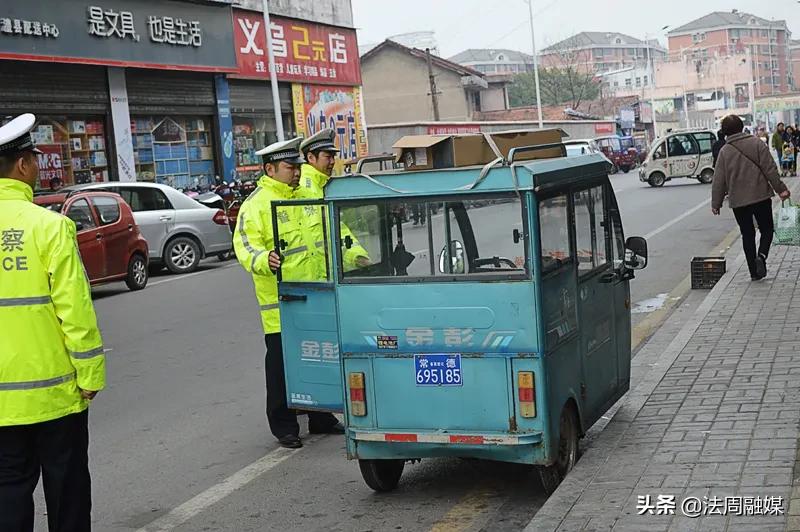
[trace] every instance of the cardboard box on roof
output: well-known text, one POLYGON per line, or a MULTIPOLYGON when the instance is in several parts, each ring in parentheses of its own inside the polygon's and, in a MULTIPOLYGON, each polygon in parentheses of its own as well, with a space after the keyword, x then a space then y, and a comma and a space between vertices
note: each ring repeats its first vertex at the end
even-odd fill
MULTIPOLYGON (((498 157, 484 134, 460 134, 458 135, 411 135, 402 137, 393 145, 399 160, 403 163, 406 170, 418 170, 485 165, 498 157)), ((511 148, 559 143, 567 134, 560 129, 505 131, 488 133, 502 155, 507 159, 511 148)), ((521 153, 515 157, 516 161, 561 157, 562 153, 559 147, 540 150, 521 153)))

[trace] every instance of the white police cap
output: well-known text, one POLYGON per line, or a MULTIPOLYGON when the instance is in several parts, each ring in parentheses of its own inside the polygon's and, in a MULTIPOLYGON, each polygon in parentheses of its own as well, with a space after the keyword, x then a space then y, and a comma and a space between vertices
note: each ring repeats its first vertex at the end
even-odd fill
POLYGON ((335 130, 328 128, 318 132, 307 139, 300 144, 300 149, 303 154, 316 151, 329 151, 336 152, 338 151, 335 145, 335 130))
POLYGON ((277 163, 282 161, 291 164, 301 164, 305 162, 300 153, 299 146, 302 140, 302 136, 287 140, 274 143, 256 152, 256 155, 261 156, 263 163, 277 163))
POLYGON ((0 156, 5 156, 17 154, 24 151, 33 151, 37 153, 43 153, 35 147, 30 132, 33 128, 36 121, 36 116, 30 113, 26 113, 15 118, 0 128, 0 156))

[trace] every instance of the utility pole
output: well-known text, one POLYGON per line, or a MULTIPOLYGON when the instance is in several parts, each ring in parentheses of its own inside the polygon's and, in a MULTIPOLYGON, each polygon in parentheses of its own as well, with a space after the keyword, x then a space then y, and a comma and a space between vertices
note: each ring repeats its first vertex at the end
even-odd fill
POLYGON ((275 61, 270 24, 270 18, 267 0, 262 0, 263 14, 264 19, 267 47, 270 80, 276 127, 276 134, 278 142, 285 140, 283 125, 277 76, 275 65, 275 61))
POLYGON ((438 94, 432 66, 432 59, 430 49, 426 47, 426 56, 432 102, 435 121, 440 121, 440 115, 438 103, 438 94))
POLYGON ((529 6, 530 23, 531 33, 532 51, 534 67, 534 73, 536 97, 536 102, 538 117, 538 124, 540 129, 543 129, 542 105, 541 103, 540 86, 538 66, 538 61, 535 40, 533 13, 533 0, 526 0, 529 6))

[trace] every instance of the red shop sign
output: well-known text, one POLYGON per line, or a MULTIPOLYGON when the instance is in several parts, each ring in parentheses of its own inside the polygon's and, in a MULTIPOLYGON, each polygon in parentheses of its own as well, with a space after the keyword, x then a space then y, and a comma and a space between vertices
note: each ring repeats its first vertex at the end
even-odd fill
POLYGON ((603 133, 612 134, 615 132, 615 125, 611 123, 605 123, 603 124, 595 124, 595 133, 599 134, 603 133))
MULTIPOLYGON (((280 81, 345 85, 361 85, 360 61, 355 30, 324 25, 306 21, 271 17, 271 31, 277 76, 280 81)), ((269 65, 264 28, 264 20, 262 14, 233 9, 234 38, 237 60, 238 74, 245 77, 268 78, 269 65)))

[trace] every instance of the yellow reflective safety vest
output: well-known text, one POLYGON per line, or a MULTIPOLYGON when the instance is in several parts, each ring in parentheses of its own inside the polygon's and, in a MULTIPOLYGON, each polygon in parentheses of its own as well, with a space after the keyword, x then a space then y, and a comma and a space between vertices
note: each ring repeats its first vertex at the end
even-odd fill
MULTIPOLYGON (((293 199, 293 188, 265 175, 259 179, 257 188, 244 202, 239 212, 233 238, 234 250, 241 265, 252 274, 260 309, 263 329, 266 334, 277 333, 281 331, 278 298, 277 276, 269 269, 268 259, 269 252, 276 249, 272 221, 273 201, 293 199)), ((277 214, 282 245, 279 251, 283 257, 281 268, 282 278, 288 281, 314 280, 316 265, 309 252, 315 248, 315 242, 307 224, 302 209, 297 207, 282 207, 277 214)))
MULTIPOLYGON (((295 191, 295 197, 299 199, 322 199, 324 195, 324 186, 331 178, 308 163, 301 166, 301 177, 299 186, 295 191)), ((358 258, 370 259, 368 253, 362 246, 346 224, 340 222, 341 234, 341 239, 351 236, 352 244, 350 248, 344 250, 343 257, 344 271, 356 270, 358 258)), ((323 234, 322 216, 317 207, 314 213, 309 215, 307 219, 314 234, 314 238, 318 247, 322 246, 323 239, 327 240, 329 248, 333 245, 327 225, 328 219, 326 219, 325 234, 323 234)), ((320 280, 327 278, 325 254, 321 249, 319 255, 314 257, 317 274, 315 279, 320 280)))
POLYGON ((97 392, 105 387, 105 361, 102 340, 98 328, 89 285, 77 246, 75 224, 66 217, 32 204, 33 192, 28 185, 16 180, 0 178, 0 426, 23 425, 52 420, 88 409, 88 402, 80 397, 79 388, 97 392))

